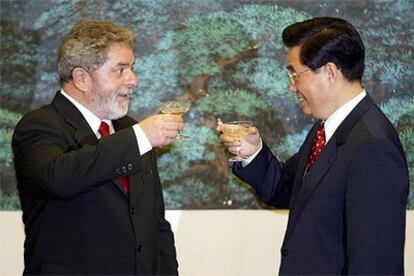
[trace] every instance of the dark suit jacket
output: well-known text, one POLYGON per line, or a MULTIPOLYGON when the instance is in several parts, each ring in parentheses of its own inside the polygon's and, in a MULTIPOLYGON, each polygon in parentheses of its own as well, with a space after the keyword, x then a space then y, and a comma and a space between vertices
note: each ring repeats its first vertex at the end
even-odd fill
POLYGON ((333 275, 344 274, 403 274, 403 267, 406 203, 409 183, 407 164, 398 136, 393 127, 369 96, 366 96, 345 119, 328 142, 308 175, 303 176, 318 121, 314 126, 298 152, 285 163, 278 161, 266 145, 252 162, 243 169, 238 163, 232 168, 235 174, 254 188, 261 199, 272 206, 290 209, 287 229, 281 252, 282 257, 280 271, 281 275, 304 274, 333 275))
POLYGON ((87 122, 75 106, 58 92, 51 104, 29 113, 19 122, 15 130, 12 144, 15 157, 15 166, 18 179, 18 188, 21 199, 26 236, 25 245, 25 274, 29 274, 114 275, 177 275, 177 265, 173 234, 170 225, 164 218, 164 205, 154 152, 151 151, 140 157, 135 135, 131 126, 136 123, 132 118, 126 117, 113 121, 116 133, 98 141, 87 122), (122 191, 119 179, 122 174, 128 176, 130 193, 128 198, 122 191))

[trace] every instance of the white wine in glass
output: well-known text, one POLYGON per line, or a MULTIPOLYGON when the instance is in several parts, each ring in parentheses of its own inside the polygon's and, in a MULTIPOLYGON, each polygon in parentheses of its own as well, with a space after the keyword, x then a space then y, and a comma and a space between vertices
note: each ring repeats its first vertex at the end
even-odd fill
MULTIPOLYGON (((248 133, 248 129, 254 125, 251 121, 231 121, 233 122, 229 122, 223 123, 221 128, 223 133, 224 134, 229 137, 235 141, 239 141, 243 139, 248 133)), ((235 156, 232 157, 228 160, 234 162, 241 161, 245 159, 246 158, 240 155, 240 151, 238 151, 235 156)))
MULTIPOLYGON (((191 102, 186 100, 178 100, 174 101, 163 102, 158 111, 162 114, 166 114, 183 116, 189 109, 191 105, 191 102)), ((188 137, 183 135, 179 131, 176 137, 176 140, 181 140, 185 139, 190 137, 188 137)))

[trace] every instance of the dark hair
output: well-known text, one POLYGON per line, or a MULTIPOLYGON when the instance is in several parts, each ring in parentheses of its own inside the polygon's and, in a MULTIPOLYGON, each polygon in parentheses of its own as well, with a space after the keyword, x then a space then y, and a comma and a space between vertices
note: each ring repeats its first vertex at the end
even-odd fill
POLYGON ((365 47, 359 34, 355 28, 347 21, 339 18, 325 17, 320 17, 293 24, 285 28, 282 34, 283 43, 289 48, 297 46, 301 46, 300 57, 301 63, 309 67, 314 71, 329 62, 334 63, 342 72, 346 79, 350 81, 361 81, 365 66, 364 62, 365 56, 365 47))

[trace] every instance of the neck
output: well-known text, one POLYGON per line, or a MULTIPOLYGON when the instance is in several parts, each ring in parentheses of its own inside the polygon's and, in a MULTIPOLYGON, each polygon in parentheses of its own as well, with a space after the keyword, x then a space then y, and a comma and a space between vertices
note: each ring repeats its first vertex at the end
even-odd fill
POLYGON ((331 92, 331 96, 328 100, 330 108, 326 109, 326 113, 318 118, 322 120, 325 120, 333 113, 351 100, 356 96, 362 92, 363 88, 360 82, 344 82, 340 84, 342 85, 337 85, 333 88, 331 92))
POLYGON ((347 83, 341 88, 340 89, 342 90, 342 94, 340 90, 338 94, 339 94, 343 97, 340 97, 340 102, 339 100, 340 105, 339 107, 345 104, 351 100, 356 96, 362 92, 363 88, 360 82, 350 82, 352 83, 347 83))
POLYGON ((360 93, 363 89, 361 83, 357 81, 353 82, 344 81, 339 83, 335 88, 334 86, 334 92, 333 94, 335 98, 334 103, 335 103, 334 108, 335 110, 339 108, 344 105, 351 100, 360 93))

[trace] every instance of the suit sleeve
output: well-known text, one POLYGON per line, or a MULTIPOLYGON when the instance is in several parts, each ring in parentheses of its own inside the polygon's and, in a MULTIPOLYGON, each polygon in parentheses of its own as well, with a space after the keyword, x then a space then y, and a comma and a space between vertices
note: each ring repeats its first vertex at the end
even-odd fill
MULTIPOLYGON (((134 132, 129 128, 122 130, 97 142, 96 137, 89 137, 92 142, 81 146, 74 138, 75 131, 68 125, 64 126, 60 123, 48 121, 44 116, 30 116, 23 119, 16 128, 12 142, 15 160, 15 164, 20 187, 34 195, 45 197, 66 199, 90 190, 120 176, 120 168, 126 165, 129 160, 137 160, 138 150, 132 151, 130 146, 136 144, 134 132)), ((137 163, 134 169, 140 168, 137 163)))
POLYGON ((363 145, 356 153, 352 160, 349 172, 346 194, 346 236, 348 268, 347 274, 403 274, 404 261, 403 263, 404 249, 406 204, 409 182, 406 164, 404 156, 393 144, 388 141, 377 139, 363 145))
POLYGON ((250 164, 245 167, 241 166, 240 161, 233 166, 233 173, 242 180, 249 184, 254 189, 261 200, 266 203, 277 208, 288 208, 292 191, 292 187, 296 169, 296 155, 290 159, 285 163, 278 161, 266 144, 263 143, 263 148, 250 164))

